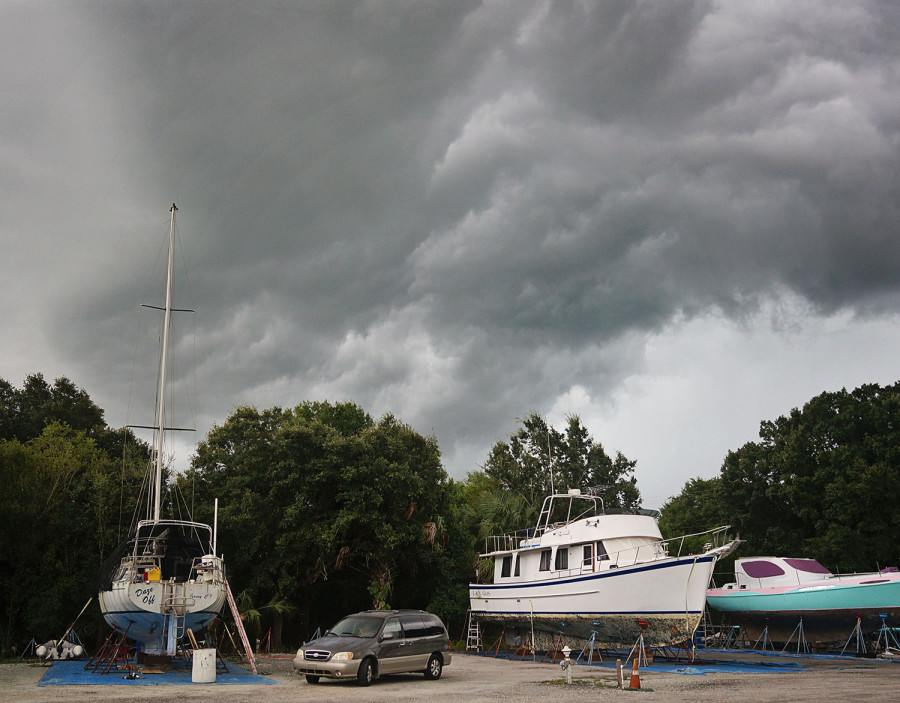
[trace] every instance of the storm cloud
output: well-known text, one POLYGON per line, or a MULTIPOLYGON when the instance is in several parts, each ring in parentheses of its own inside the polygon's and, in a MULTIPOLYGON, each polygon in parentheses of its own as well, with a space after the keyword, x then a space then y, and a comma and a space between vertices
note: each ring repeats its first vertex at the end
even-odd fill
POLYGON ((125 424, 132 371, 133 320, 161 285, 155 266, 174 201, 189 279, 178 290, 197 311, 191 325, 200 436, 241 404, 291 406, 307 399, 354 400, 374 415, 390 411, 422 432, 437 436, 450 475, 464 477, 532 409, 556 422, 577 413, 597 440, 637 461, 638 485, 654 508, 691 477, 715 475, 726 451, 754 438, 759 421, 788 411, 823 390, 896 380, 900 270, 898 146, 900 135, 900 10, 891 2, 388 2, 0 3, 0 88, 5 96, 0 118, 0 234, 6 313, 0 321, 0 376, 18 384, 30 372, 69 376, 106 409, 110 424, 125 424))

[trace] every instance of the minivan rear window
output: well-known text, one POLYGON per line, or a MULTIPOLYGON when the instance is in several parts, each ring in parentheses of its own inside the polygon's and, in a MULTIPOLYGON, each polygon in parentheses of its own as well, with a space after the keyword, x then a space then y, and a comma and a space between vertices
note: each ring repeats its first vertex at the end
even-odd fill
POLYGON ((438 617, 427 613, 423 618, 425 622, 426 632, 426 636, 439 636, 444 634, 445 630, 442 622, 438 617))

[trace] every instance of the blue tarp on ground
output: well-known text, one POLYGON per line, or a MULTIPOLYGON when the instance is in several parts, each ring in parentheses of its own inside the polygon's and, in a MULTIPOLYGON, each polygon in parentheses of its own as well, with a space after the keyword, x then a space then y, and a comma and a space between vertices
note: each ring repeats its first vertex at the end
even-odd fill
MULTIPOLYGON (((139 674, 140 678, 126 678, 127 671, 115 671, 105 674, 84 670, 85 660, 69 660, 67 661, 55 661, 37 684, 41 686, 70 685, 125 685, 136 686, 159 685, 179 685, 192 684, 192 665, 181 662, 175 662, 170 670, 160 674, 139 674)), ((217 672, 215 683, 193 684, 200 686, 247 684, 270 684, 277 685, 278 682, 267 677, 253 674, 249 671, 229 662, 229 673, 217 672)))
MULTIPOLYGON (((652 664, 641 670, 659 673, 669 673, 685 675, 704 675, 712 673, 772 673, 776 671, 782 673, 803 671, 804 667, 801 661, 745 661, 735 660, 708 662, 699 661, 692 664, 682 661, 668 661, 657 658, 652 664)), ((602 661, 593 660, 590 666, 615 670, 617 657, 624 663, 630 652, 626 651, 622 653, 617 653, 610 657, 604 656, 602 661)), ((498 658, 509 658, 513 661, 518 661, 522 658, 516 656, 508 657, 501 651, 498 658)), ((589 666, 586 657, 576 663, 576 666, 589 666)), ((479 653, 483 656, 495 656, 493 652, 479 653)), ((531 657, 526 657, 524 661, 531 661, 531 657)), ((539 654, 536 661, 542 661, 539 654)), ((573 652, 573 657, 578 655, 573 652)), ((550 662, 549 657, 545 661, 550 662)))

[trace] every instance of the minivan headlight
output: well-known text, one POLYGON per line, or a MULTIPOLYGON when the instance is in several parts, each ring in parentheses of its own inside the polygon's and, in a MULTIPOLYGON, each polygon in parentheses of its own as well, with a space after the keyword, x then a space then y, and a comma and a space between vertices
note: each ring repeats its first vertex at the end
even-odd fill
POLYGON ((352 652, 344 651, 346 652, 338 652, 333 655, 332 661, 341 661, 352 660, 354 656, 352 652))

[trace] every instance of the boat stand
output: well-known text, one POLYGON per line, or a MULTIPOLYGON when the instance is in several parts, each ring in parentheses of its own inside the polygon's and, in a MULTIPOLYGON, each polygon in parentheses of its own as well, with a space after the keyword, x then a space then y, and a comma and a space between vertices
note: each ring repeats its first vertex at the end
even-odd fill
POLYGON ((499 636, 495 642, 489 647, 485 649, 485 652, 492 650, 494 651, 494 656, 495 658, 499 657, 500 648, 504 640, 505 634, 505 625, 499 636))
POLYGON ((750 647, 749 639, 743 626, 734 625, 730 626, 724 642, 723 649, 745 649, 750 647))
POLYGON ((762 651, 766 651, 767 648, 774 652, 774 645, 772 641, 769 636, 768 630, 768 626, 766 626, 761 634, 754 644, 752 648, 753 650, 758 651, 758 645, 762 642, 762 651))
POLYGON ((526 635, 521 645, 517 648, 512 656, 517 657, 524 661, 526 655, 531 654, 532 658, 536 660, 536 653, 531 641, 530 635, 526 635))
POLYGON ((855 639, 856 649, 856 654, 858 655, 867 653, 864 636, 861 627, 861 617, 857 617, 856 624, 847 641, 841 651, 841 654, 844 654, 851 641, 855 639))
POLYGON ((551 647, 542 658, 541 661, 545 661, 548 656, 550 659, 551 663, 556 663, 557 658, 564 658, 562 650, 565 645, 563 638, 563 633, 559 632, 551 647))
POLYGON ((653 648, 656 653, 666 661, 685 661, 689 663, 694 663, 698 661, 695 653, 692 649, 688 641, 683 641, 677 644, 661 646, 653 648))
POLYGON ((90 670, 95 673, 106 674, 116 671, 125 670, 131 672, 138 668, 129 662, 130 649, 127 642, 127 633, 130 626, 123 632, 113 630, 99 650, 84 666, 84 671, 90 670))
POLYGON ((803 627, 803 619, 800 618, 799 623, 786 642, 781 652, 784 653, 787 649, 796 634, 797 638, 797 653, 801 653, 801 646, 804 653, 809 653, 810 651, 805 635, 803 627))
POLYGON ((649 665, 644 637, 644 630, 642 628, 638 638, 625 660, 625 664, 634 657, 637 658, 639 668, 645 667, 649 665))
POLYGON ((878 636, 876 642, 876 648, 880 648, 886 652, 893 641, 893 647, 899 649, 900 649, 900 644, 892 628, 888 627, 886 622, 887 614, 883 613, 879 614, 881 620, 881 626, 878 632, 878 636))
POLYGON ((588 651, 588 658, 587 662, 590 667, 592 663, 593 654, 596 649, 598 661, 602 662, 603 660, 600 650, 596 643, 597 630, 592 630, 591 636, 575 660, 577 662, 581 660, 585 653, 585 651, 588 651))
POLYGON ((39 645, 33 637, 19 656, 20 659, 25 657, 27 654, 32 657, 36 656, 36 649, 39 645))

